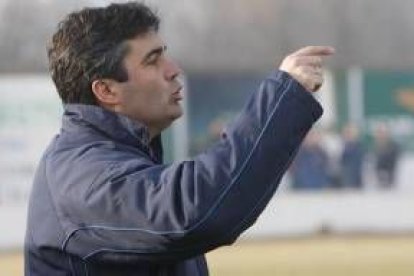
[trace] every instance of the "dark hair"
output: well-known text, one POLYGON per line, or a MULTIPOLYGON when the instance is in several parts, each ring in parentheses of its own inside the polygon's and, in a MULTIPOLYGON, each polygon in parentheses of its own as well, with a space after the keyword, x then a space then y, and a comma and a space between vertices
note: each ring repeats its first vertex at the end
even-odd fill
POLYGON ((63 103, 76 103, 96 105, 96 100, 91 88, 92 82, 97 79, 108 78, 122 82, 128 80, 128 76, 123 66, 123 59, 129 50, 125 41, 147 33, 151 31, 158 31, 160 21, 157 15, 148 7, 140 3, 130 2, 119 4, 112 4, 103 8, 86 8, 68 15, 64 20, 60 22, 48 48, 49 70, 63 103))

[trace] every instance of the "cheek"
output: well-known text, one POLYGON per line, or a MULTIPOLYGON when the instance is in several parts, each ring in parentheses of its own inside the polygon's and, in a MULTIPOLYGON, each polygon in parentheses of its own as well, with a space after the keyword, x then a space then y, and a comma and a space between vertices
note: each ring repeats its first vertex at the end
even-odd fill
POLYGON ((162 91, 166 91, 168 88, 168 84, 164 79, 159 71, 154 69, 152 70, 141 73, 143 74, 138 75, 135 81, 135 82, 143 91, 156 93, 162 91))
POLYGON ((157 114, 164 111, 169 101, 166 92, 162 90, 156 85, 149 85, 145 90, 139 91, 141 92, 138 99, 137 100, 137 104, 142 110, 146 110, 149 114, 157 114))
POLYGON ((165 106, 169 101, 169 85, 161 76, 156 70, 153 70, 144 72, 142 70, 139 75, 138 72, 135 77, 130 79, 129 95, 129 99, 124 99, 127 101, 132 101, 130 102, 125 102, 125 104, 130 105, 134 102, 134 106, 150 111, 155 108, 160 108, 160 106, 165 106))
POLYGON ((157 105, 166 103, 169 99, 169 87, 164 82, 160 81, 152 81, 147 83, 143 92, 145 92, 145 96, 150 103, 157 104, 157 105))

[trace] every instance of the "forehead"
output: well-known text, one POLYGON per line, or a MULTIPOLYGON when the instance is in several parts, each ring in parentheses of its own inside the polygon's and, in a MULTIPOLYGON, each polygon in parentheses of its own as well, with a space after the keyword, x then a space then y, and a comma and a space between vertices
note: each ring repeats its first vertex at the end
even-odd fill
POLYGON ((129 49, 128 53, 126 57, 133 57, 142 59, 149 53, 153 50, 160 47, 164 45, 164 42, 160 36, 157 32, 152 31, 142 35, 141 35, 127 41, 127 46, 128 44, 129 49))

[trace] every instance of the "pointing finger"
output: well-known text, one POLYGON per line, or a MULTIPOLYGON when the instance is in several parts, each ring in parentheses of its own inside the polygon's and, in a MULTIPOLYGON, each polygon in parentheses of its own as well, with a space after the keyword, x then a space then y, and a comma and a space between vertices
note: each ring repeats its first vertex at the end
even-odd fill
POLYGON ((295 56, 327 56, 331 55, 335 53, 335 49, 333 47, 327 46, 309 46, 302 48, 292 54, 295 56))
POLYGON ((311 65, 313 66, 320 67, 322 64, 323 59, 319 56, 300 56, 298 57, 297 57, 295 62, 296 62, 297 65, 307 66, 311 65))

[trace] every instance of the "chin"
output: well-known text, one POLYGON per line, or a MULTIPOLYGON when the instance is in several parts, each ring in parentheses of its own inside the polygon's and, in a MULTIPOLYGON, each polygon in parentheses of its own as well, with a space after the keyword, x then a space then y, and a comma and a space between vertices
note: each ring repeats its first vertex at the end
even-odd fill
POLYGON ((174 120, 179 118, 183 115, 183 111, 181 107, 182 106, 177 106, 179 107, 172 112, 172 116, 170 117, 173 117, 174 120))
POLYGON ((169 125, 170 125, 176 120, 180 118, 183 114, 182 110, 181 109, 179 110, 174 110, 173 112, 169 112, 169 114, 164 118, 166 119, 165 122, 169 125))
POLYGON ((179 119, 181 116, 182 118, 183 112, 178 112, 180 113, 177 113, 172 116, 171 117, 173 121, 179 119))

